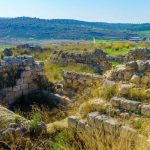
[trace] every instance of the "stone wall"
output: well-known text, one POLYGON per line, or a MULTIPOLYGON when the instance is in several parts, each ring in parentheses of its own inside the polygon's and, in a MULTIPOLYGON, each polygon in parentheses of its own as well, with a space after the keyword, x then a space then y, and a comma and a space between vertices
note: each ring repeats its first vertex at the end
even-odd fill
POLYGON ((116 56, 106 55, 107 60, 109 60, 111 62, 116 62, 120 63, 124 62, 125 57, 123 56, 116 56))
POLYGON ((126 62, 130 61, 141 60, 150 60, 150 49, 138 48, 140 49, 135 48, 133 49, 131 49, 125 58, 125 59, 126 62))
POLYGON ((64 89, 68 88, 71 89, 78 90, 82 90, 86 88, 86 87, 90 87, 94 85, 95 85, 95 86, 99 84, 103 81, 103 77, 100 75, 96 75, 88 73, 82 73, 72 72, 66 71, 68 72, 64 72, 62 75, 63 77, 63 81, 62 81, 64 89))
POLYGON ((107 72, 106 75, 109 79, 113 80, 124 81, 131 81, 131 83, 140 84, 150 84, 150 60, 142 61, 143 60, 139 60, 137 61, 133 61, 129 62, 124 65, 120 65, 116 67, 116 68, 112 70, 107 72))
POLYGON ((12 104, 15 100, 23 95, 25 95, 37 89, 38 89, 38 85, 36 81, 37 80, 39 76, 43 75, 43 64, 40 62, 35 61, 33 57, 31 56, 18 56, 16 57, 5 57, 3 61, 2 59, 0 62, 0 102, 7 105, 12 104))
POLYGON ((111 64, 107 61, 106 56, 106 54, 101 50, 96 50, 93 52, 71 52, 59 51, 55 51, 51 57, 50 60, 55 63, 72 64, 84 64, 94 68, 95 69, 100 72, 108 70, 111 68, 111 64))
POLYGON ((81 119, 75 116, 70 116, 68 119, 68 125, 69 129, 75 132, 85 134, 92 138, 96 136, 97 138, 94 140, 98 139, 102 140, 100 142, 108 143, 112 144, 112 141, 115 139, 122 139, 127 140, 124 136, 132 138, 132 140, 136 137, 137 139, 138 135, 135 129, 133 129, 128 126, 124 125, 116 119, 114 118, 112 118, 106 115, 102 115, 98 113, 100 112, 93 112, 88 114, 86 119, 81 119), (100 136, 99 139, 97 136, 100 136))

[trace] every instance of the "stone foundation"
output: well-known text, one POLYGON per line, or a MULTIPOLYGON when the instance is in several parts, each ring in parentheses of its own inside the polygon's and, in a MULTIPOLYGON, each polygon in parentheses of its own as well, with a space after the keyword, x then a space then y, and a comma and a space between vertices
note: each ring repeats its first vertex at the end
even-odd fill
POLYGON ((33 91, 38 89, 38 85, 36 80, 37 80, 39 76, 43 75, 43 64, 40 62, 36 62, 32 56, 19 56, 14 58, 12 57, 5 57, 4 60, 1 60, 0 65, 0 103, 4 103, 2 104, 8 105, 12 104, 16 99, 33 91))
POLYGON ((135 49, 131 49, 125 58, 126 63, 127 62, 129 61, 144 60, 150 60, 150 49, 139 48, 141 49, 133 48, 135 49))
POLYGON ((103 77, 101 75, 97 75, 86 73, 82 73, 72 72, 66 71, 68 72, 64 72, 62 75, 63 77, 63 81, 62 81, 64 89, 69 88, 69 89, 78 90, 82 90, 86 88, 86 87, 90 87, 94 85, 95 86, 99 84, 103 81, 103 77))
POLYGON ((150 60, 145 60, 147 61, 138 60, 140 61, 133 61, 129 62, 124 65, 120 65, 116 67, 116 68, 112 70, 107 72, 106 75, 109 79, 113 80, 122 81, 130 81, 131 83, 138 84, 143 84, 147 85, 150 84, 150 60))
POLYGON ((51 57, 50 60, 51 61, 55 63, 64 64, 82 64, 87 65, 94 68, 96 70, 100 72, 101 72, 111 69, 111 64, 107 61, 106 54, 101 50, 96 50, 93 52, 71 52, 59 51, 55 51, 51 57))

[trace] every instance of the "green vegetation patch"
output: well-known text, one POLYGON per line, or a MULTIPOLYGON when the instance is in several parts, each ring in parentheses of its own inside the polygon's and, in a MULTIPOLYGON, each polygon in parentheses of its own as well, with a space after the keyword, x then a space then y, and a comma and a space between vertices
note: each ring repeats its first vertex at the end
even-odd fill
POLYGON ((67 65, 61 64, 55 64, 49 61, 46 61, 45 64, 45 74, 49 81, 57 82, 58 81, 62 79, 61 73, 64 71, 73 71, 80 72, 91 73, 95 73, 97 72, 93 69, 89 67, 84 65, 74 64, 67 65))

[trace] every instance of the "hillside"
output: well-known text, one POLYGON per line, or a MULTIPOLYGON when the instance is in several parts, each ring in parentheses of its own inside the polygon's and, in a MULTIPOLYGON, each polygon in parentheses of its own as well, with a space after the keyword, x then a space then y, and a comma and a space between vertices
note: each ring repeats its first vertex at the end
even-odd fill
POLYGON ((73 20, 57 19, 49 20, 34 18, 22 17, 18 17, 20 18, 0 18, 0 39, 20 38, 31 39, 63 39, 82 40, 80 39, 88 40, 93 39, 94 36, 97 39, 113 39, 128 38, 132 36, 136 36, 143 35, 141 36, 146 36, 150 35, 148 34, 150 30, 150 23, 144 24, 126 24, 114 23, 92 22, 88 22, 73 20))

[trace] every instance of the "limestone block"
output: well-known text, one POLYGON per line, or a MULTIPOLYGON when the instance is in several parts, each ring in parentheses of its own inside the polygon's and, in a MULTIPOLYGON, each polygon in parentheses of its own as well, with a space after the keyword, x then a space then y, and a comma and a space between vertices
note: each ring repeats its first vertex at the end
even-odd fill
POLYGON ((99 112, 91 112, 93 113, 89 113, 87 116, 87 119, 88 125, 93 126, 95 125, 95 116, 96 118, 99 114, 99 112))
POLYGON ((129 91, 133 86, 129 84, 121 84, 119 87, 119 91, 120 95, 126 95, 130 92, 129 91))
POLYGON ((104 108, 104 107, 108 104, 103 101, 105 100, 99 99, 95 99, 97 100, 93 100, 89 102, 93 109, 97 111, 99 111, 104 108))
POLYGON ((95 119, 95 127, 98 128, 102 128, 105 120, 107 120, 109 118, 105 115, 98 115, 100 116, 96 116, 95 119))
POLYGON ((114 107, 118 107, 124 110, 133 111, 134 111, 134 112, 139 110, 140 108, 139 107, 141 103, 136 101, 128 100, 124 98, 120 98, 114 97, 111 99, 112 104, 114 107))
POLYGON ((85 130, 86 122, 86 120, 79 120, 77 125, 77 129, 78 131, 82 131, 85 130))
POLYGON ((77 127, 77 126, 79 119, 75 116, 70 116, 68 119, 68 127, 72 129, 76 129, 77 127))
POLYGON ((130 114, 126 112, 125 113, 121 113, 120 116, 121 117, 124 119, 129 119, 130 118, 130 114))
POLYGON ((130 81, 131 83, 138 84, 140 83, 140 77, 137 75, 133 75, 130 81))
POLYGON ((141 114, 147 117, 150 117, 150 105, 142 105, 141 110, 141 114))
POLYGON ((111 100, 111 102, 114 107, 120 107, 121 103, 121 99, 117 97, 113 97, 111 100))
POLYGON ((103 84, 106 88, 110 88, 115 87, 116 83, 117 82, 111 81, 106 79, 103 84))
POLYGON ((116 119, 110 118, 104 121, 104 129, 106 133, 115 134, 118 132, 119 132, 120 127, 119 129, 120 125, 116 119))
POLYGON ((125 110, 132 111, 138 111, 139 109, 139 105, 142 103, 130 100, 122 99, 121 102, 121 108, 125 110))

